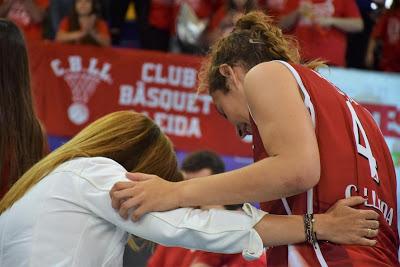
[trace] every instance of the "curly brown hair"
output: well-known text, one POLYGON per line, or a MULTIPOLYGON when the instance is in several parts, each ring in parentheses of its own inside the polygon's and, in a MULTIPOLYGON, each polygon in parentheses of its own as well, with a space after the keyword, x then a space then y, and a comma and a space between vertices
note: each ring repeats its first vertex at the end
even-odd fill
POLYGON ((275 60, 279 60, 299 64, 304 63, 307 67, 315 69, 323 65, 323 61, 317 60, 302 63, 299 51, 297 41, 290 36, 284 35, 279 27, 275 25, 273 19, 262 12, 258 11, 254 11, 242 16, 237 22, 233 31, 227 36, 222 38, 213 45, 208 56, 202 66, 200 72, 199 77, 200 81, 199 86, 199 92, 207 92, 212 93, 220 89, 225 93, 229 91, 227 87, 225 77, 219 73, 219 66, 223 64, 227 64, 231 66, 239 65, 248 70, 260 63, 275 60))

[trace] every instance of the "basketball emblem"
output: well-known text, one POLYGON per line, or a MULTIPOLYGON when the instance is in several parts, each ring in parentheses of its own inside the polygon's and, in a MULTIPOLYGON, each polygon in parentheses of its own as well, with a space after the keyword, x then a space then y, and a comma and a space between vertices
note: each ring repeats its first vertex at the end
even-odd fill
POLYGON ((80 125, 88 121, 89 115, 89 111, 86 105, 85 105, 81 103, 73 103, 68 109, 68 116, 71 122, 72 122, 77 125, 80 125))

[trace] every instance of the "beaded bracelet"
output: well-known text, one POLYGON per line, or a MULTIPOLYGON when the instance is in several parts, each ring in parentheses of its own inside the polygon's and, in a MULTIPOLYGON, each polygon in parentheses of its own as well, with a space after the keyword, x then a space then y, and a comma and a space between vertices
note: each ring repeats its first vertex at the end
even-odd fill
POLYGON ((316 234, 314 230, 314 224, 315 220, 313 216, 313 214, 304 214, 304 226, 306 238, 306 241, 315 247, 317 243, 317 239, 316 234))

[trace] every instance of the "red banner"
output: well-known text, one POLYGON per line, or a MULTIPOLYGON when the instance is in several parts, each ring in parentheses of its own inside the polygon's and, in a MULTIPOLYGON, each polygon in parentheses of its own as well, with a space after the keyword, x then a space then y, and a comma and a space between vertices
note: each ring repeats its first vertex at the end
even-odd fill
POLYGON ((66 45, 50 43, 34 43, 29 46, 32 79, 38 114, 44 124, 48 134, 60 136, 73 136, 89 123, 104 115, 117 110, 133 109, 148 114, 162 129, 171 139, 178 150, 189 151, 208 148, 225 155, 251 156, 251 146, 238 138, 233 127, 225 120, 219 116, 212 104, 211 96, 196 93, 197 76, 201 58, 189 56, 137 50, 66 45))

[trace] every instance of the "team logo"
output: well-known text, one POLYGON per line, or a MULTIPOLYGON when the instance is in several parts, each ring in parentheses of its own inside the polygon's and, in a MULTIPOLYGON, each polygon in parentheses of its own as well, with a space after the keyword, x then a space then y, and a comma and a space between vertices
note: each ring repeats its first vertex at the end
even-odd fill
POLYGON ((109 63, 104 63, 99 67, 97 58, 90 58, 87 68, 82 64, 82 56, 73 55, 68 57, 68 62, 64 68, 60 59, 55 59, 51 61, 51 67, 54 73, 58 77, 63 77, 72 92, 72 103, 68 109, 68 116, 71 122, 77 125, 80 125, 88 121, 90 113, 87 104, 100 82, 105 82, 112 85, 112 80, 109 73, 111 66, 109 63))

